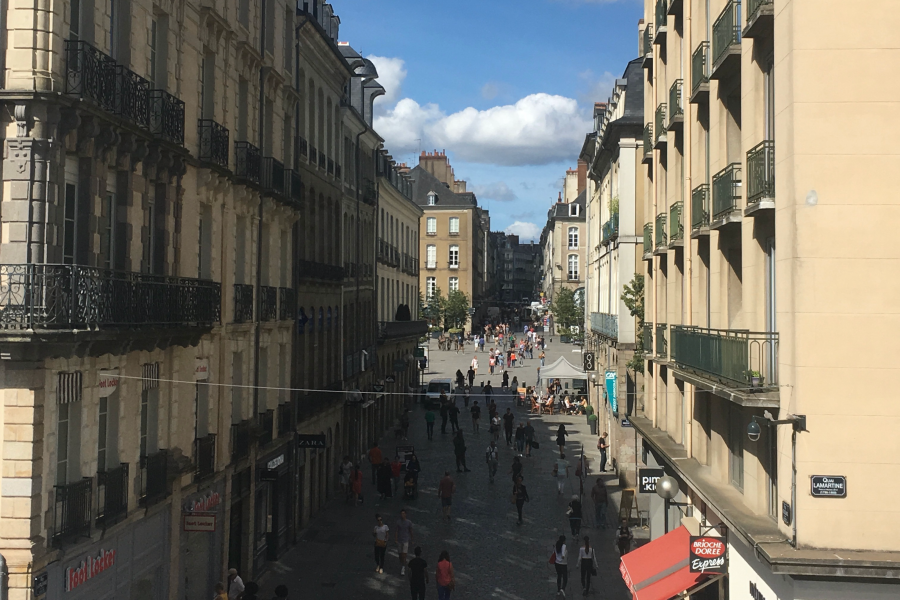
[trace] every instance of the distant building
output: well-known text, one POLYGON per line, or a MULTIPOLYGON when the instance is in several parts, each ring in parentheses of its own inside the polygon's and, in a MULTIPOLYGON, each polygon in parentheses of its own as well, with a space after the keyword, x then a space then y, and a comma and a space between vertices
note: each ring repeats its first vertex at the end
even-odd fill
POLYGON ((521 304, 525 305, 537 299, 538 295, 537 289, 539 281, 539 264, 537 260, 540 254, 540 246, 533 241, 526 244, 520 243, 518 235, 507 234, 502 232, 495 232, 490 235, 496 247, 497 261, 494 278, 497 283, 495 299, 499 302, 507 304, 521 304))

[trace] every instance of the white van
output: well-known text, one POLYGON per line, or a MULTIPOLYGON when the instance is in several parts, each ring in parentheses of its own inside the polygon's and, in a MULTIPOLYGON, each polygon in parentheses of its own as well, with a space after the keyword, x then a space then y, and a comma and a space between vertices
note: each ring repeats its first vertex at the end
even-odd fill
POLYGON ((433 407, 440 408, 440 396, 442 392, 449 398, 452 390, 452 380, 449 378, 437 378, 429 381, 428 385, 426 389, 425 406, 427 408, 433 407))

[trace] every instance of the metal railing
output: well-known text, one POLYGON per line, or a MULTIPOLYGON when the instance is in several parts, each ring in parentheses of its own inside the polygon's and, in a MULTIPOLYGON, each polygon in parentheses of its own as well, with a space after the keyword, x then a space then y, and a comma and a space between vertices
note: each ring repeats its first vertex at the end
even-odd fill
POLYGON ((229 138, 230 134, 228 129, 211 119, 199 119, 198 123, 199 147, 198 160, 208 162, 227 169, 229 165, 229 157, 230 145, 229 138))
POLYGON ((261 158, 260 151, 257 147, 250 143, 245 141, 235 142, 235 169, 234 173, 237 178, 254 183, 260 183, 261 167, 261 158))
POLYGON ((642 336, 643 340, 644 350, 647 355, 653 355, 653 347, 654 349, 653 340, 654 339, 653 332, 653 323, 649 323, 645 322, 643 326, 642 332, 642 336))
POLYGON ((656 323, 655 328, 655 340, 654 344, 655 354, 658 358, 668 359, 668 353, 667 328, 667 323, 656 323))
POLYGON ((740 43, 741 39, 740 10, 739 11, 740 4, 739 0, 729 0, 725 7, 713 24, 712 35, 712 64, 716 64, 719 60, 725 56, 731 46, 740 43))
POLYGON ((274 410, 270 410, 258 414, 258 424, 259 430, 257 439, 260 447, 265 446, 272 442, 274 434, 275 419, 274 410))
POLYGON ((203 437, 195 439, 194 444, 194 454, 196 465, 195 479, 199 481, 215 474, 216 460, 216 434, 209 434, 203 437))
POLYGON ((701 184, 692 191, 692 231, 698 230, 704 227, 708 227, 710 222, 709 201, 710 188, 709 184, 701 184))
POLYGON ((251 424, 248 419, 236 424, 232 424, 231 428, 232 456, 232 462, 237 462, 245 458, 249 457, 250 449, 250 428, 251 424))
POLYGON ((653 235, 653 227, 652 223, 645 223, 643 231, 643 253, 650 253, 653 249, 652 237, 653 235))
POLYGON ((774 3, 773 0, 747 0, 747 23, 751 22, 756 14, 762 6, 767 5, 771 5, 774 3))
POLYGON ((426 335, 428 327, 427 321, 421 320, 415 321, 382 321, 378 323, 378 338, 381 340, 392 338, 415 337, 417 338, 426 335))
POLYGON ((747 153, 747 202, 748 206, 757 204, 761 199, 768 198, 773 199, 775 195, 775 156, 774 141, 768 140, 760 143, 747 153))
POLYGON ((618 315, 606 313, 592 312, 590 315, 591 330, 610 339, 617 339, 618 335, 618 315))
POLYGON ((279 319, 283 321, 294 320, 297 311, 296 292, 293 288, 285 287, 278 288, 279 294, 279 319))
POLYGON ((113 59, 86 42, 77 40, 65 40, 66 64, 66 94, 92 101, 100 107, 110 112, 116 112, 116 64, 113 59))
POLYGON ((336 164, 335 167, 335 176, 338 180, 342 179, 342 168, 340 164, 336 164))
POLYGON ((149 90, 149 128, 151 133, 178 145, 184 145, 184 135, 185 105, 183 101, 163 90, 149 90))
POLYGON ((168 466, 168 450, 161 450, 153 454, 141 457, 141 494, 140 505, 145 506, 150 506, 164 499, 168 494, 167 488, 168 466))
POLYGON ((92 478, 84 478, 70 484, 54 486, 55 493, 54 514, 54 524, 52 540, 53 545, 58 547, 64 543, 81 537, 90 535, 92 516, 92 478))
POLYGON ((97 504, 98 508, 96 520, 96 525, 101 528, 106 528, 122 520, 127 514, 128 507, 129 475, 129 466, 126 462, 117 467, 103 471, 97 473, 98 480, 97 491, 98 500, 97 504))
POLYGON ((642 56, 646 56, 652 52, 653 27, 653 23, 647 23, 645 28, 643 32, 642 47, 642 56))
POLYGON ((122 65, 116 65, 115 70, 116 75, 115 86, 115 113, 131 121, 138 126, 144 129, 149 129, 150 123, 150 102, 149 98, 150 82, 122 65))
POLYGON ((668 222, 669 228, 669 243, 684 239, 683 211, 683 204, 680 200, 673 203, 669 210, 669 218, 668 222))
POLYGON ((302 179, 300 172, 296 170, 287 170, 285 173, 285 196, 290 199, 295 208, 302 208, 304 193, 302 179))
POLYGON ((648 122, 645 126, 643 133, 643 145, 644 155, 647 156, 652 153, 653 145, 653 124, 648 122))
POLYGON ((309 150, 309 145, 306 139, 301 136, 297 136, 296 141, 298 151, 296 156, 308 156, 309 150))
POLYGON ((660 142, 666 135, 666 103, 660 103, 656 109, 655 118, 655 141, 660 142))
POLYGON ((775 332, 753 332, 745 330, 708 329, 685 326, 672 326, 672 360, 680 367, 733 388, 744 389, 759 389, 774 388, 778 386, 778 350, 779 334, 775 332))
POLYGON ((670 125, 679 116, 683 117, 683 101, 682 97, 683 79, 677 79, 670 88, 669 93, 669 101, 668 105, 669 113, 669 121, 670 125))
POLYGON ((327 173, 331 175, 335 174, 334 173, 335 164, 333 159, 329 158, 327 160, 327 173))
POLYGON ((657 25, 658 30, 666 27, 667 23, 667 18, 668 0, 657 0, 655 8, 655 17, 657 25))
POLYGON ((310 142, 309 149, 309 163, 313 166, 317 166, 318 162, 318 155, 316 147, 310 142))
POLYGON ((656 218, 654 229, 655 233, 655 249, 661 249, 666 247, 668 242, 667 240, 666 221, 666 213, 659 213, 656 218))
POLYGON ((277 413, 278 438, 290 434, 294 431, 295 420, 293 415, 292 404, 288 403, 278 404, 277 413))
POLYGON ((278 288, 270 286, 260 286, 259 311, 260 321, 266 322, 276 320, 278 315, 278 288))
POLYGON ((302 260, 297 261, 299 277, 303 279, 319 279, 331 281, 343 281, 344 277, 344 271, 342 267, 311 261, 302 260))
POLYGON ((713 176, 712 184, 713 208, 713 220, 719 219, 738 208, 741 192, 741 167, 740 163, 733 163, 728 166, 713 176))
POLYGON ((253 321, 253 285, 247 284, 234 284, 234 314, 233 323, 246 323, 253 321))
POLYGON ((283 163, 272 157, 263 157, 261 160, 261 166, 260 183, 263 190, 265 192, 279 196, 285 196, 285 169, 283 163))
POLYGON ((602 243, 606 243, 618 237, 619 225, 619 213, 613 213, 607 222, 604 223, 602 227, 602 243))
POLYGON ((692 85, 691 92, 695 94, 701 85, 709 82, 709 41, 701 41, 695 50, 692 55, 692 71, 691 75, 692 85))
POLYGON ((362 201, 367 204, 374 206, 377 204, 377 188, 375 182, 368 179, 364 179, 362 185, 362 201))
POLYGON ((326 156, 324 152, 320 151, 318 154, 318 164, 319 168, 324 169, 322 170, 326 169, 326 156))
POLYGON ((29 264, 0 264, 0 330, 62 330, 116 328, 143 326, 168 326, 207 327, 220 321, 221 284, 209 281, 113 270, 77 265, 29 264))

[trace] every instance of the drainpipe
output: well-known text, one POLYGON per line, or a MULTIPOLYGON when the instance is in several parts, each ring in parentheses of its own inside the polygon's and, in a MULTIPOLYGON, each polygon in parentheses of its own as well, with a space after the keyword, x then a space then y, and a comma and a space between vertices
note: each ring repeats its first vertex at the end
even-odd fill
MULTIPOLYGON (((684 246, 684 273, 682 282, 684 293, 684 303, 682 324, 693 325, 692 272, 692 242, 690 234, 693 218, 692 212, 693 208, 691 192, 692 188, 692 130, 691 126, 694 107, 690 102, 685 102, 685 82, 690 85, 691 78, 683 75, 694 65, 685 58, 685 52, 682 52, 682 84, 681 103, 684 121, 689 125, 683 128, 684 134, 684 154, 682 162, 682 170, 684 177, 682 184, 682 221, 684 234, 682 240, 684 246)), ((688 457, 692 456, 693 448, 693 409, 696 397, 696 387, 687 383, 682 401, 682 431, 683 442, 688 457)), ((685 4, 683 17, 684 23, 684 36, 683 45, 689 52, 692 47, 692 17, 691 2, 685 4)))
MULTIPOLYGON (((258 209, 257 240, 256 249, 255 306, 254 357, 253 418, 258 420, 259 410, 259 388, 260 362, 259 358, 261 339, 261 323, 260 316, 262 279, 261 275, 262 259, 263 205, 263 195, 260 194, 258 209)), ((260 146, 260 159, 261 161, 265 142, 264 138, 265 82, 265 71, 262 66, 259 71, 259 95, 258 126, 260 146)), ((266 12, 269 2, 263 2, 259 42, 263 55, 265 52, 266 18, 266 12)))
POLYGON ((0 600, 7 600, 8 596, 8 590, 9 572, 7 562, 4 556, 0 553, 0 600))

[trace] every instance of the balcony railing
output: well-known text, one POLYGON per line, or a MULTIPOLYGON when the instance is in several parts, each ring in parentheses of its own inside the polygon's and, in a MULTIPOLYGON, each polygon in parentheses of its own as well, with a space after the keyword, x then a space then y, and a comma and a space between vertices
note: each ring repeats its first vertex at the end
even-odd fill
POLYGON ((645 126, 643 133, 643 152, 645 158, 652 156, 653 142, 653 128, 652 123, 647 122, 645 126))
POLYGON ((696 231, 704 227, 708 227, 710 222, 709 203, 709 198, 710 188, 709 184, 702 184, 692 191, 692 231, 696 231))
POLYGON ((727 53, 732 45, 739 44, 741 39, 740 12, 739 8, 740 4, 739 0, 729 0, 729 1, 714 23, 712 31, 712 53, 713 57, 712 62, 715 66, 727 53))
POLYGON ((339 180, 343 179, 342 178, 342 168, 340 164, 336 164, 335 167, 335 177, 339 180))
POLYGON ((296 170, 287 170, 285 173, 285 195, 291 202, 294 208, 301 209, 303 204, 304 192, 301 174, 296 170))
POLYGON ((568 275, 568 280, 572 281, 580 279, 579 278, 579 272, 575 271, 570 271, 566 274, 568 275))
POLYGON ((175 144, 183 145, 184 141, 185 103, 163 90, 150 90, 149 95, 149 120, 150 132, 175 144))
POLYGON ((617 238, 618 237, 619 223, 619 213, 613 213, 607 222, 604 223, 602 227, 602 243, 607 243, 617 238))
POLYGON ((661 213, 656 216, 656 219, 654 229, 656 235, 655 238, 655 248, 658 250, 665 248, 667 246, 666 217, 666 213, 661 213))
POLYGON ((141 498, 140 502, 142 506, 150 506, 164 499, 168 494, 167 488, 168 466, 168 450, 161 450, 153 454, 141 457, 141 498))
POLYGON ((198 157, 200 161, 207 162, 227 169, 229 165, 229 153, 230 149, 229 134, 229 130, 211 119, 200 119, 198 122, 199 144, 199 152, 198 157))
POLYGON ((778 350, 779 334, 775 332, 752 332, 745 330, 706 329, 686 326, 672 326, 672 360, 681 368, 733 388, 754 390, 778 387, 778 350))
POLYGON ((655 118, 655 143, 661 143, 666 141, 666 103, 660 103, 656 109, 655 118))
POLYGON ((92 101, 100 107, 110 112, 116 112, 116 64, 113 59, 86 42, 77 40, 65 40, 66 64, 66 94, 92 101))
POLYGON ((298 136, 297 139, 297 146, 298 154, 296 155, 308 156, 309 150, 309 146, 307 141, 305 138, 298 136))
POLYGON ((748 184, 747 195, 747 206, 758 204, 761 200, 775 199, 775 158, 774 141, 768 140, 759 144, 747 153, 748 184))
POLYGON ((76 265, 26 264, 0 264, 0 330, 80 330, 148 326, 169 327, 173 326, 208 327, 220 320, 221 284, 209 281, 112 270, 76 265))
POLYGON ((318 155, 316 147, 310 143, 309 148, 309 162, 313 167, 317 166, 318 162, 318 155))
POLYGON ((726 216, 733 211, 738 209, 741 193, 741 167, 740 163, 733 163, 713 176, 712 185, 713 207, 713 220, 717 220, 726 216))
POLYGON ((52 542, 54 546, 60 546, 64 543, 90 534, 92 515, 92 478, 84 478, 76 482, 65 485, 55 486, 54 523, 52 542))
POLYGON ((261 174, 261 159, 260 150, 248 142, 240 141, 235 143, 235 169, 234 173, 237 178, 252 183, 259 183, 261 174))
POLYGON ((261 169, 260 180, 261 186, 264 192, 280 196, 285 196, 285 171, 283 163, 272 157, 263 157, 261 160, 261 169))
POLYGON ((653 227, 652 223, 645 223, 643 231, 643 250, 644 254, 652 252, 653 248, 652 238, 653 234, 653 227))
POLYGON ((751 23, 760 11, 761 7, 770 7, 774 4, 774 0, 747 0, 747 22, 751 23))
POLYGON ((420 337, 426 335, 428 327, 427 321, 422 320, 420 321, 381 321, 378 325, 378 336, 379 340, 385 340, 391 338, 420 337))
POLYGON ((258 443, 260 447, 265 446, 272 442, 274 433, 275 419, 274 410, 268 410, 258 414, 258 425, 259 429, 258 436, 258 443))
POLYGON ((253 321, 253 285, 247 284, 234 284, 234 323, 246 323, 253 321))
POLYGON ((375 182, 365 179, 362 186, 362 201, 367 204, 374 206, 377 204, 377 188, 375 182))
POLYGON ((691 91, 693 95, 700 89, 701 85, 709 83, 709 41, 701 41, 695 50, 692 55, 692 86, 691 91))
POLYGON ((209 434, 203 437, 195 439, 194 445, 195 445, 194 453, 196 465, 195 479, 199 481, 215 474, 216 460, 216 434, 209 434))
POLYGON ((318 164, 319 168, 324 169, 322 170, 326 169, 326 156, 324 152, 320 151, 318 154, 318 164))
POLYGON ((330 176, 334 174, 334 169, 335 165, 333 159, 329 158, 327 160, 327 172, 330 176))
POLYGON ((642 332, 642 336, 643 340, 644 350, 647 355, 653 355, 653 334, 654 332, 653 327, 653 323, 649 323, 645 322, 643 326, 642 332))
POLYGON ((669 243, 683 240, 684 236, 683 215, 683 206, 682 201, 676 201, 671 206, 669 212, 669 243))
POLYGON ((665 33, 668 20, 666 16, 669 6, 668 0, 656 0, 656 32, 657 36, 665 33))
POLYGON ((278 436, 281 437, 293 433, 294 429, 295 421, 293 414, 291 403, 278 404, 277 413, 277 418, 278 436))
POLYGON ((670 88, 669 93, 669 101, 668 105, 669 113, 669 124, 671 125, 676 122, 676 119, 683 118, 683 102, 682 95, 683 79, 677 79, 670 88))
POLYGON ((299 277, 303 279, 317 279, 340 282, 344 280, 344 271, 342 267, 304 260, 297 261, 299 277))
POLYGON ((292 288, 283 287, 278 288, 279 294, 279 319, 283 321, 293 320, 297 312, 296 291, 292 288))
POLYGON ((143 129, 149 129, 150 123, 150 82, 122 65, 116 65, 115 113, 129 120, 143 129))
POLYGON ((260 286, 260 304, 259 308, 260 312, 260 321, 266 322, 276 320, 278 313, 278 288, 270 286, 260 286))
POLYGON ((655 341, 654 345, 655 351, 655 355, 657 358, 668 359, 667 327, 667 323, 657 323, 655 326, 655 341))
POLYGON ((618 335, 618 315, 614 314, 592 312, 590 315, 591 330, 605 337, 612 339, 617 339, 618 335))
POLYGON ((646 57, 652 53, 653 27, 653 23, 647 23, 645 28, 643 32, 642 43, 642 56, 646 57))
POLYGON ((249 457, 250 447, 250 431, 251 421, 245 420, 231 426, 232 453, 232 462, 238 462, 243 459, 249 457))
POLYGON ((109 527, 125 518, 128 508, 129 476, 129 466, 126 462, 117 467, 104 471, 98 472, 98 484, 97 488, 98 502, 98 508, 96 522, 97 527, 104 528, 109 527))

